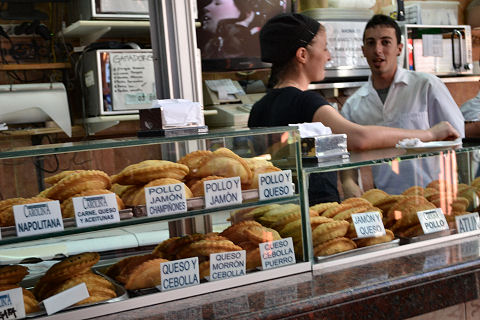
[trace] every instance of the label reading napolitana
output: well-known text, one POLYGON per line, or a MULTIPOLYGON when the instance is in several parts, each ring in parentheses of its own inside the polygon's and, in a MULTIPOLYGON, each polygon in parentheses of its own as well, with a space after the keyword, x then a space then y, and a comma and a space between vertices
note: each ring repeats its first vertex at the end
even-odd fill
POLYGON ((172 184, 145 188, 146 207, 148 216, 158 216, 187 212, 187 206, 185 189, 183 183, 178 183, 176 184, 172 184))
POLYGON ((204 181, 205 201, 205 208, 211 208, 220 207, 233 205, 242 203, 242 195, 240 177, 234 177, 228 178, 214 180, 204 181))
POLYGON ((192 257, 194 258, 189 258, 161 263, 160 265, 161 279, 161 286, 159 286, 161 291, 165 291, 196 285, 200 283, 199 278, 199 268, 198 257, 192 257))
POLYGON ((112 194, 105 194, 90 196, 78 197, 72 198, 75 212, 75 216, 77 227, 87 227, 97 225, 109 224, 120 221, 118 206, 115 194, 111 193, 112 194))
POLYGON ((449 228, 448 224, 441 208, 435 208, 437 209, 427 210, 417 212, 418 217, 423 230, 425 234, 446 230, 450 229, 449 228))
POLYGON ((291 237, 283 239, 259 244, 260 254, 261 254, 262 268, 263 270, 275 268, 284 266, 296 263, 295 255, 294 251, 293 242, 291 237))
POLYGON ((64 230, 59 201, 48 201, 50 202, 33 203, 35 204, 15 205, 13 207, 17 236, 27 236, 45 233, 49 233, 64 230))
POLYGON ((20 319, 25 318, 25 311, 22 288, 16 288, 4 291, 0 291, 0 319, 20 319))
POLYGON ((292 180, 292 174, 291 170, 282 170, 284 171, 273 172, 261 174, 258 175, 259 197, 260 200, 264 200, 268 199, 279 198, 293 195, 292 180))

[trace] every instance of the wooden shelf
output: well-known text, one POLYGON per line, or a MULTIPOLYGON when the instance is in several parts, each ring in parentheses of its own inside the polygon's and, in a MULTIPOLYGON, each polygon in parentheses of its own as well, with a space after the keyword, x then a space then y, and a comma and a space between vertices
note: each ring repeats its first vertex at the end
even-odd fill
POLYGON ((32 64, 4 64, 0 65, 0 71, 4 71, 25 70, 39 70, 60 69, 67 69, 71 68, 71 64, 69 63, 36 63, 32 64))

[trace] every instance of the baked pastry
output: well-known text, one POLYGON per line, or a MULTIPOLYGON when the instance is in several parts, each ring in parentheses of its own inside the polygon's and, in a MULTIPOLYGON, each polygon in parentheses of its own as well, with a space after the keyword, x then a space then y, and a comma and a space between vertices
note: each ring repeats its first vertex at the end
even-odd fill
POLYGON ((340 221, 334 221, 328 222, 321 224, 315 228, 312 232, 312 237, 313 245, 316 246, 320 244, 328 241, 338 237, 344 237, 346 234, 350 225, 350 223, 341 219, 340 221))
POLYGON ((388 196, 388 193, 384 192, 383 190, 377 189, 371 189, 363 193, 361 197, 369 201, 372 205, 376 205, 377 202, 384 198, 388 196))
POLYGON ((314 247, 314 256, 325 256, 334 254, 351 250, 357 248, 355 242, 350 239, 343 237, 338 237, 331 240, 322 243, 314 247))
POLYGON ((139 163, 133 164, 126 167, 119 173, 113 176, 112 177, 112 183, 117 183, 123 185, 143 185, 153 180, 163 178, 171 178, 181 180, 190 172, 187 166, 182 164, 163 160, 146 160, 139 163))
POLYGON ((13 206, 20 205, 38 203, 51 201, 51 199, 40 197, 33 197, 31 198, 16 198, 4 200, 0 205, 4 209, 0 209, 0 227, 14 226, 15 224, 14 214, 13 210, 13 206))
POLYGON ((50 188, 46 195, 47 198, 63 201, 74 195, 86 190, 97 189, 109 189, 111 186, 110 177, 105 172, 97 170, 86 170, 84 171, 76 172, 66 176, 50 188))
POLYGON ((47 184, 53 185, 57 183, 64 178, 69 175, 75 173, 83 171, 86 171, 84 170, 66 170, 51 176, 44 178, 44 182, 47 184))
POLYGON ((378 244, 392 241, 394 239, 394 235, 392 231, 388 229, 385 229, 386 234, 382 236, 378 237, 365 238, 357 239, 354 240, 358 248, 363 247, 374 245, 378 244))

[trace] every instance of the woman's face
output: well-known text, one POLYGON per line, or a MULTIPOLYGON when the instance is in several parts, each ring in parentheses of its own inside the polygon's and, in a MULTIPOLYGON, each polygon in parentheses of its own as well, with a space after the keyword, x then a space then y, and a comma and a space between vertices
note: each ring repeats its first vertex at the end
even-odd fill
POLYGON ((226 19, 234 19, 239 17, 241 13, 239 9, 235 6, 234 0, 212 0, 208 5, 203 8, 202 29, 211 33, 215 33, 218 25, 219 21, 226 19))
POLYGON ((311 81, 322 81, 325 77, 325 65, 331 58, 330 53, 327 48, 326 31, 320 30, 307 47, 307 50, 309 54, 309 58, 307 62, 307 69, 308 76, 311 81))

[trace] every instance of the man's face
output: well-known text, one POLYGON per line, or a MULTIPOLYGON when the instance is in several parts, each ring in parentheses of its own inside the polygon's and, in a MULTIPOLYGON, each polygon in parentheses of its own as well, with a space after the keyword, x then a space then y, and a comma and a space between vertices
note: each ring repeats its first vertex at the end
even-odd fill
POLYGON ((403 44, 397 44, 397 40, 394 28, 383 26, 377 26, 375 27, 366 29, 365 33, 364 42, 362 49, 364 56, 365 56, 370 67, 373 75, 386 76, 394 76, 397 66, 397 56, 402 52, 403 44))

